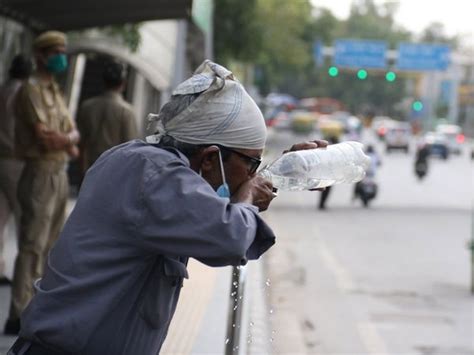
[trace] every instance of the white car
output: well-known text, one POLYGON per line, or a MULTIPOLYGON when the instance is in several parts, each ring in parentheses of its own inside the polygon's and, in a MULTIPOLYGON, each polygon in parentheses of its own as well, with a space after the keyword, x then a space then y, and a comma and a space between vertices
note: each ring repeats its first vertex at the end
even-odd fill
POLYGON ((458 154, 462 154, 462 147, 465 140, 465 137, 460 126, 452 124, 441 124, 436 127, 436 132, 445 136, 450 153, 458 154))
POLYGON ((411 135, 411 127, 409 123, 405 122, 399 122, 395 121, 388 126, 385 134, 385 138, 386 152, 388 153, 394 149, 399 149, 403 150, 408 154, 411 135))

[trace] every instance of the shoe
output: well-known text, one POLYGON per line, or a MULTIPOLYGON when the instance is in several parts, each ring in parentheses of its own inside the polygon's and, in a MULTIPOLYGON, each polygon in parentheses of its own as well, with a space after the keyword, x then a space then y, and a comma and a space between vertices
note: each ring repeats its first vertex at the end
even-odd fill
POLYGON ((7 277, 3 276, 1 277, 0 278, 0 286, 6 286, 11 285, 12 282, 7 277))
POLYGON ((19 332, 21 327, 20 326, 20 320, 18 319, 8 319, 5 324, 4 333, 4 335, 9 335, 14 336, 18 335, 19 332))

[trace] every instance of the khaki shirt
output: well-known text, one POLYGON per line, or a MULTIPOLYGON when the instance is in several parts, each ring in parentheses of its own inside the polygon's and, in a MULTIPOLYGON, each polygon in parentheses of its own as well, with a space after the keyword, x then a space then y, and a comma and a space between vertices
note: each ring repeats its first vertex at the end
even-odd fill
POLYGON ((91 166, 103 152, 115 146, 130 140, 138 138, 138 132, 136 118, 131 105, 126 102, 118 92, 109 91, 99 96, 89 99, 82 104, 79 110, 77 120, 78 129, 81 136, 81 152, 84 156, 85 164, 85 169, 91 166))
POLYGON ((38 140, 35 135, 34 127, 36 123, 42 123, 49 129, 63 133, 67 133, 74 129, 74 124, 69 113, 61 92, 56 82, 47 83, 36 77, 31 77, 20 90, 16 103, 16 110, 18 121, 15 129, 16 145, 16 151, 18 156, 23 158, 32 159, 66 161, 68 157, 66 151, 45 151, 40 145, 38 140))

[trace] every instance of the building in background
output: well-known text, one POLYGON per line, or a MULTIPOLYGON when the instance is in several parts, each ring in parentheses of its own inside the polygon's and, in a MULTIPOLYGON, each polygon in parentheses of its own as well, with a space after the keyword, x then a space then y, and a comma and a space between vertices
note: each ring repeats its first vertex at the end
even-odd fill
POLYGON ((82 101, 98 93, 102 88, 96 73, 99 68, 99 63, 106 57, 112 57, 128 64, 128 85, 124 96, 134 107, 138 119, 139 130, 145 135, 146 124, 145 117, 148 112, 157 112, 161 106, 169 97, 174 87, 183 80, 206 58, 212 58, 212 22, 213 0, 157 0, 151 3, 145 0, 139 0, 132 2, 126 0, 104 1, 84 0, 80 2, 55 2, 43 1, 40 8, 34 1, 23 1, 5 0, 0 3, 0 57, 7 60, 0 62, 0 79, 4 78, 9 57, 21 52, 28 54, 32 38, 38 33, 47 29, 66 31, 71 39, 69 46, 69 70, 66 76, 59 78, 64 87, 69 107, 74 117, 78 106, 82 101), (140 44, 135 52, 117 35, 111 35, 109 31, 102 31, 103 26, 116 26, 143 21, 139 28, 140 44))

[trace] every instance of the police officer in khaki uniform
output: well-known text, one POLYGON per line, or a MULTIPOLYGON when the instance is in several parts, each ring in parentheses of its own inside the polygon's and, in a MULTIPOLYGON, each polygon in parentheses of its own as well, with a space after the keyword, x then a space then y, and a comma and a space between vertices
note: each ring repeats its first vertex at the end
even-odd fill
POLYGON ((19 182, 18 191, 18 199, 22 212, 19 236, 19 252, 16 260, 12 288, 12 298, 8 320, 5 325, 5 334, 18 334, 20 327, 20 314, 32 298, 34 281, 41 276, 49 249, 57 238, 64 222, 68 195, 68 181, 66 169, 68 157, 78 157, 78 147, 79 135, 69 114, 61 92, 54 78, 54 74, 64 71, 67 67, 66 51, 66 37, 62 32, 49 31, 40 35, 34 42, 34 51, 37 68, 36 72, 25 84, 19 92, 16 104, 17 124, 15 128, 16 148, 17 155, 25 161, 25 166, 19 182))
POLYGON ((131 105, 123 99, 122 94, 125 88, 126 80, 126 73, 124 65, 116 61, 109 60, 104 64, 103 79, 106 91, 102 95, 86 100, 80 107, 77 118, 77 124, 81 137, 81 141, 79 145, 81 158, 81 169, 83 174, 98 158, 102 153, 112 147, 138 137, 137 121, 131 105))

